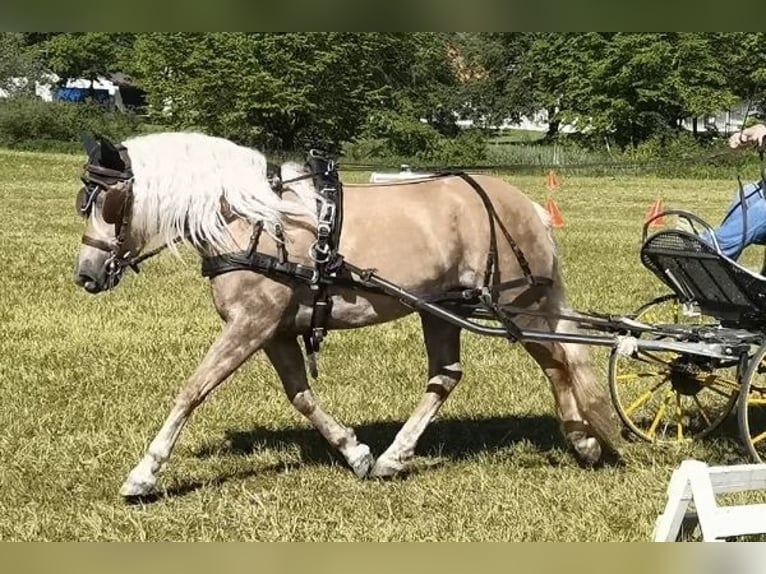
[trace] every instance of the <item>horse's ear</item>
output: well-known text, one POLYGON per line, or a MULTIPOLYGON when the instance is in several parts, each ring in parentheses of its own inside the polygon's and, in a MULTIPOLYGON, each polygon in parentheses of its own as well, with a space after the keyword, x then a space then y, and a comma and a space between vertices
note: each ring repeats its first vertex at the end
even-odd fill
POLYGON ((116 224, 121 221, 127 197, 127 188, 123 185, 117 185, 109 189, 105 192, 101 210, 104 221, 109 224, 116 224))
POLYGON ((99 145, 93 135, 88 133, 84 133, 80 135, 80 140, 84 147, 89 158, 89 163, 98 163, 99 157, 99 145))
POLYGON ((100 142, 101 152, 100 165, 107 168, 122 172, 126 167, 117 149, 110 141, 105 138, 101 137, 100 142))

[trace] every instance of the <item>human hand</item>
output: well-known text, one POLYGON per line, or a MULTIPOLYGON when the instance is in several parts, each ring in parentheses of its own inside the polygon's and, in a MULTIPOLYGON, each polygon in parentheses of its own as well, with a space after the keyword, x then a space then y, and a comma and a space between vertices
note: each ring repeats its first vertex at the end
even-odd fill
POLYGON ((764 144, 764 140, 766 137, 766 127, 762 124, 757 124, 739 132, 734 133, 729 139, 729 147, 733 149, 754 145, 761 148, 764 144))

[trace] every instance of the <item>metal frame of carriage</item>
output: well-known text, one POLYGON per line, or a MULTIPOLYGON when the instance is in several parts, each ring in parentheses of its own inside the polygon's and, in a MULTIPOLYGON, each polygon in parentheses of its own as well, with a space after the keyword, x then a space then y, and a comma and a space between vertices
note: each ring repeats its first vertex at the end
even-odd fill
MULTIPOLYGON (((633 315, 639 320, 653 324, 658 329, 650 335, 657 340, 668 340, 668 330, 678 330, 687 341, 706 341, 729 346, 736 358, 731 360, 684 353, 655 355, 637 351, 629 358, 644 367, 645 382, 639 384, 640 375, 621 372, 619 356, 613 353, 609 363, 609 386, 614 405, 631 436, 654 442, 675 442, 706 437, 725 423, 736 408, 740 436, 751 458, 757 463, 766 460, 766 277, 739 264, 722 253, 712 226, 694 214, 681 210, 668 210, 653 217, 645 223, 642 236, 641 262, 672 291, 641 306, 633 315), (688 230, 664 229, 649 236, 649 230, 656 220, 675 217, 686 221, 688 230), (715 395, 715 400, 704 405, 699 396, 704 393, 715 395), (643 391, 634 391, 632 397, 626 397, 631 382, 643 391), (650 395, 663 397, 652 405, 650 395), (685 400, 687 409, 679 406, 685 400)), ((742 249, 746 246, 748 201, 739 177, 739 203, 725 215, 723 222, 739 207, 743 216, 742 249)), ((763 197, 766 187, 763 150, 759 150, 761 179, 754 192, 763 197)))

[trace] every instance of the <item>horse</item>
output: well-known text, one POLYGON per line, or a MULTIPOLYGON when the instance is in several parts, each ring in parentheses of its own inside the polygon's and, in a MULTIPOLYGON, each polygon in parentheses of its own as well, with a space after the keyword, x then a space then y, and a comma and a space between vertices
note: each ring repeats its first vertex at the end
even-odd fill
MULTIPOLYGON (((165 248, 178 255, 178 244, 187 244, 204 259, 254 248, 265 257, 314 270, 318 262, 311 248, 318 239, 317 189, 305 164, 289 161, 280 166, 282 189, 276 194, 265 154, 225 139, 193 132, 164 132, 129 138, 116 145, 103 138, 87 143, 89 162, 76 205, 87 222, 74 266, 74 283, 93 295, 116 288, 127 267, 165 248)), ((463 376, 460 359, 461 326, 403 303, 400 298, 341 282, 327 286, 328 331, 363 328, 419 313, 429 367, 423 396, 386 450, 377 459, 353 431, 324 410, 311 390, 300 338, 310 327, 315 294, 311 283, 242 268, 210 277, 212 302, 222 321, 222 330, 179 392, 166 419, 122 485, 119 493, 127 499, 151 494, 187 420, 208 395, 259 350, 263 350, 273 366, 293 407, 338 451, 358 478, 392 478, 407 473, 420 436, 463 376)), ((404 290, 427 298, 454 289, 483 289, 488 271, 488 241, 496 224, 513 243, 499 241, 495 247, 496 279, 507 286, 494 300, 500 310, 512 304, 536 312, 514 319, 519 325, 556 333, 577 332, 576 324, 562 316, 569 308, 555 242, 547 212, 516 187, 497 177, 479 174, 467 178, 451 174, 419 180, 343 186, 343 217, 338 249, 344 260, 371 270, 404 290), (535 277, 548 278, 531 291, 521 278, 527 265, 535 277)), ((586 466, 598 465, 615 447, 615 430, 605 386, 598 384, 585 345, 555 341, 521 342, 549 380, 561 432, 577 461, 586 466)))

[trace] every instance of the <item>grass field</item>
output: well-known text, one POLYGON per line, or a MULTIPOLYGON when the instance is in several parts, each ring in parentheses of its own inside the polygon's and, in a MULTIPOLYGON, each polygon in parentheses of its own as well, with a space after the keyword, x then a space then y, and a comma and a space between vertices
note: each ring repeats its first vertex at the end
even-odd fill
MULTIPOLYGON (((0 302, 0 540, 173 540, 458 541, 481 540, 614 541, 647 540, 665 501, 666 483, 674 467, 687 456, 717 464, 745 461, 733 422, 708 441, 676 447, 625 444, 623 465, 583 471, 564 447, 553 414, 553 400, 542 374, 520 348, 469 334, 463 335, 465 377, 420 442, 416 471, 404 480, 382 483, 357 480, 287 402, 276 377, 263 355, 256 356, 196 412, 160 480, 163 490, 154 502, 127 506, 116 492, 166 415, 175 394, 215 336, 220 326, 194 256, 181 262, 166 254, 145 264, 142 274, 129 276, 114 293, 93 297, 74 287, 71 276, 82 227, 73 207, 83 157, 0 152, 0 213, 3 263, 0 302)), ((641 224, 652 202, 661 196, 668 207, 685 207, 716 221, 731 197, 735 179, 700 181, 571 177, 555 195, 567 225, 556 232, 572 304, 582 310, 626 312, 665 290, 638 261, 641 224)), ((416 318, 355 332, 332 333, 326 342, 314 391, 329 411, 356 428, 358 436, 380 454, 418 401, 424 386, 425 360, 416 318)), ((510 178, 536 200, 545 201, 544 176, 510 178)), ((597 349, 592 355, 603 378, 607 353, 597 349)))

